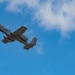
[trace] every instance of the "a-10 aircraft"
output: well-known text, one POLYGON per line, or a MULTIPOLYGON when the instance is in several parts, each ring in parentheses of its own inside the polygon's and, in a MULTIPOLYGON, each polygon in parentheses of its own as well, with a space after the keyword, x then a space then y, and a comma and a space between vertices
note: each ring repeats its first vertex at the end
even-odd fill
POLYGON ((12 32, 0 24, 0 31, 4 33, 6 36, 3 37, 5 38, 1 41, 6 44, 7 43, 12 42, 16 40, 24 44, 24 47, 23 48, 27 50, 28 50, 34 46, 36 45, 37 39, 35 36, 30 43, 26 42, 28 41, 28 38, 24 35, 22 34, 28 29, 26 27, 22 26, 18 29, 16 31, 12 32))

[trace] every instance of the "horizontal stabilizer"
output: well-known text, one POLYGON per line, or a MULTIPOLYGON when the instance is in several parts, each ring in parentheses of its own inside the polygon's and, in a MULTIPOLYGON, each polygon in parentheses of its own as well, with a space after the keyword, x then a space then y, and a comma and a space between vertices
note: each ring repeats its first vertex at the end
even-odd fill
POLYGON ((36 45, 37 39, 38 38, 34 37, 31 42, 31 43, 24 46, 24 49, 28 49, 27 50, 36 45))
POLYGON ((18 36, 21 36, 27 29, 27 28, 23 26, 21 27, 14 32, 12 33, 18 36))

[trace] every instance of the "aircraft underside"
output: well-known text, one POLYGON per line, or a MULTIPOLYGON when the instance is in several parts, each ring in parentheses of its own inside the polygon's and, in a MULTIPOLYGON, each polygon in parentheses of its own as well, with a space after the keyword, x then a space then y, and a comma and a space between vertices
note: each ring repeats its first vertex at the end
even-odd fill
POLYGON ((1 41, 6 44, 7 43, 12 42, 16 40, 24 44, 24 47, 23 48, 28 50, 29 49, 34 46, 36 45, 37 39, 35 36, 30 43, 26 42, 28 41, 28 38, 22 34, 27 30, 27 28, 23 26, 18 29, 14 32, 13 33, 11 32, 3 26, 0 24, 0 31, 4 33, 5 35, 6 33, 6 38, 4 35, 4 39, 1 41))

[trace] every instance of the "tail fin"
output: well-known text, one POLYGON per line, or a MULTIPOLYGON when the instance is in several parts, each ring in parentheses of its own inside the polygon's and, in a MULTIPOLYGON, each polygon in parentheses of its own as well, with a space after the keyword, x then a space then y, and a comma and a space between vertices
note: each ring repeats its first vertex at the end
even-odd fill
POLYGON ((27 50, 36 45, 37 39, 35 36, 30 43, 24 46, 24 49, 28 49, 27 50))
POLYGON ((30 44, 35 45, 36 45, 37 39, 38 38, 34 37, 31 42, 30 44))

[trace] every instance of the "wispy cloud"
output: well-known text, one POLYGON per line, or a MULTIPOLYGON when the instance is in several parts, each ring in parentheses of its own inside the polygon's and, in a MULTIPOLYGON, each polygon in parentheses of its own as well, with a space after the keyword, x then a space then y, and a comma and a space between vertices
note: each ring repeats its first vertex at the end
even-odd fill
POLYGON ((0 0, 0 3, 4 2, 2 1, 4 0, 0 0))
POLYGON ((43 42, 37 42, 37 44, 35 48, 38 55, 39 54, 43 54, 44 53, 43 48, 43 42))
MULTIPOLYGON (((9 3, 8 4, 6 7, 7 10, 9 11, 18 12, 22 12, 25 7, 26 6, 34 11, 34 16, 31 18, 37 19, 35 20, 40 20, 37 22, 41 22, 39 23, 38 24, 43 27, 47 30, 52 30, 56 29, 56 30, 60 31, 63 36, 66 34, 68 34, 70 32, 75 30, 75 24, 74 26, 75 22, 75 8, 74 10, 75 4, 75 0, 58 0, 56 3, 56 0, 53 4, 51 0, 46 0, 42 2, 39 1, 41 0, 4 0, 9 3), (35 10, 36 7, 36 11, 33 10, 35 10)), ((1 3, 3 0, 0 0, 1 3)))
POLYGON ((28 8, 35 7, 37 5, 38 1, 39 0, 6 0, 8 1, 8 5, 7 5, 6 9, 13 12, 22 12, 22 9, 24 9, 26 5, 28 8))
MULTIPOLYGON (((60 8, 55 11, 53 11, 53 8, 51 2, 49 1, 46 2, 38 8, 38 10, 35 15, 35 19, 36 18, 40 21, 40 25, 44 27, 48 30, 58 29, 56 30, 61 31, 62 35, 64 35, 69 32, 75 30, 75 24, 74 26, 75 21, 74 23, 75 13, 74 14, 75 10, 74 8, 75 4, 75 1, 74 0, 69 3, 67 3, 64 1, 63 3, 60 7, 60 8)), ((56 8, 55 6, 54 8, 56 8)))

